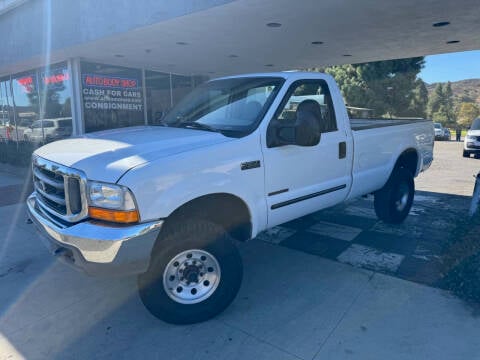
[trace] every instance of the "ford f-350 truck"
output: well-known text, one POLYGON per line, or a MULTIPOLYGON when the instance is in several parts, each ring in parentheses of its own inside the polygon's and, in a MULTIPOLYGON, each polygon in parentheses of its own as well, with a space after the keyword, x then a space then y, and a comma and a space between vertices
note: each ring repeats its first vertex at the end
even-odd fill
POLYGON ((433 159, 434 129, 431 121, 349 119, 340 91, 332 77, 318 73, 283 72, 235 76, 212 80, 198 87, 167 114, 159 125, 109 130, 51 143, 36 150, 32 157, 34 191, 27 201, 29 215, 51 252, 67 263, 89 274, 138 274, 139 294, 146 308, 157 317, 172 323, 193 323, 211 318, 227 307, 237 294, 242 280, 242 261, 234 242, 252 239, 261 231, 352 198, 373 193, 376 215, 386 223, 401 223, 408 215, 414 196, 414 178, 429 167, 433 159))

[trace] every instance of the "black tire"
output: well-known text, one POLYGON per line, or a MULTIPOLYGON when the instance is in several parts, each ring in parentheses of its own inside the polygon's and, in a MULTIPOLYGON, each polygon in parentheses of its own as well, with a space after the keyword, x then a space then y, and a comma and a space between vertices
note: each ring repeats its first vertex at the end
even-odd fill
POLYGON ((402 223, 408 215, 412 205, 415 191, 413 175, 406 169, 401 167, 395 169, 384 187, 375 193, 374 200, 374 206, 377 217, 381 220, 387 223, 396 224, 402 223))
MULTIPOLYGON (((171 224, 155 245, 148 271, 138 276, 138 283, 140 298, 147 309, 156 317, 166 322, 176 324, 190 324, 205 321, 215 316, 224 310, 234 299, 240 287, 243 275, 243 267, 241 258, 237 248, 228 233, 221 227, 213 223, 202 220, 189 220, 177 225, 171 224), (164 287, 164 272, 168 265, 170 269, 172 260, 189 250, 204 251, 213 256, 219 265, 220 273, 218 285, 206 299, 196 303, 181 303, 172 298, 164 287)), ((197 270, 197 282, 191 282, 197 286, 201 286, 203 280, 198 280, 202 272, 197 270)))
POLYGON ((466 158, 470 157, 470 153, 464 150, 463 153, 463 157, 467 157, 466 158))

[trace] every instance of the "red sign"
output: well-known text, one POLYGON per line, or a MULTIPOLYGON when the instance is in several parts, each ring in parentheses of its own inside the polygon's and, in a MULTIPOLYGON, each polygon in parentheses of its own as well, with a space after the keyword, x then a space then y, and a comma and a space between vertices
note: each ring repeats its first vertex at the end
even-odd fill
POLYGON ((43 78, 43 81, 45 85, 56 84, 64 82, 69 80, 69 74, 67 73, 58 73, 60 74, 56 74, 48 76, 43 78))
POLYGON ((137 80, 133 79, 120 78, 116 77, 108 77, 96 75, 84 75, 84 84, 88 86, 112 87, 121 88, 137 88, 137 80))
POLYGON ((32 76, 29 76, 25 77, 17 79, 17 82, 21 84, 21 85, 25 87, 33 84, 33 78, 32 76))
POLYGON ((25 93, 31 93, 33 89, 33 77, 31 76, 28 76, 21 78, 15 80, 23 87, 25 93))

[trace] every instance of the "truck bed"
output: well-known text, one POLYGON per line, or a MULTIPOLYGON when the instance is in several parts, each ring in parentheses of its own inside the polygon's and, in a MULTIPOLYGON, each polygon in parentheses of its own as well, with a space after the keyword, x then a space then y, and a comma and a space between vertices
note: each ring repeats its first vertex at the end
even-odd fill
POLYGON ((388 119, 372 119, 350 118, 351 129, 354 131, 358 131, 376 128, 391 126, 401 125, 414 123, 425 122, 431 122, 431 120, 420 119, 416 118, 388 119))
POLYGON ((350 197, 355 197, 375 191, 383 187, 393 169, 399 153, 407 149, 415 149, 419 157, 419 166, 413 175, 416 176, 421 171, 425 170, 432 163, 432 148, 434 139, 433 124, 431 120, 415 119, 350 119, 354 143, 353 145, 354 151, 352 172, 353 180, 350 197))

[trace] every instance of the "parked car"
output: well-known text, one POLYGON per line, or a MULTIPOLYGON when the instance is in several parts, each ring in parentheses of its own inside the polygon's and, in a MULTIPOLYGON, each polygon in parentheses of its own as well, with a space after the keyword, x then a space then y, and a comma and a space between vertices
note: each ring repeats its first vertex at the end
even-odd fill
POLYGON ((72 118, 58 118, 56 119, 47 119, 34 121, 33 124, 24 130, 23 131, 23 138, 25 141, 38 142, 49 142, 65 138, 71 136, 72 132, 72 118))
POLYGON ((450 141, 451 139, 451 132, 449 128, 444 128, 444 140, 446 141, 450 141))
POLYGON ((445 138, 445 132, 443 127, 441 123, 435 122, 434 125, 435 136, 435 140, 444 140, 445 138))
POLYGON ((480 158, 480 118, 473 119, 473 121, 471 126, 467 132, 464 141, 463 157, 470 157, 471 154, 474 154, 476 158, 480 158))
POLYGON ((90 274, 137 274, 140 297, 148 310, 157 317, 172 323, 193 323, 211 318, 227 307, 236 296, 242 280, 242 262, 233 240, 247 241, 266 229, 362 195, 374 193, 374 207, 378 218, 388 223, 400 223, 408 216, 414 197, 414 177, 429 167, 433 159, 434 130, 431 120, 349 119, 338 87, 331 76, 318 73, 285 72, 235 76, 210 81, 198 87, 174 107, 162 120, 161 126, 146 126, 109 130, 47 144, 35 151, 33 159, 34 191, 27 201, 29 214, 51 252, 67 263, 90 274))

